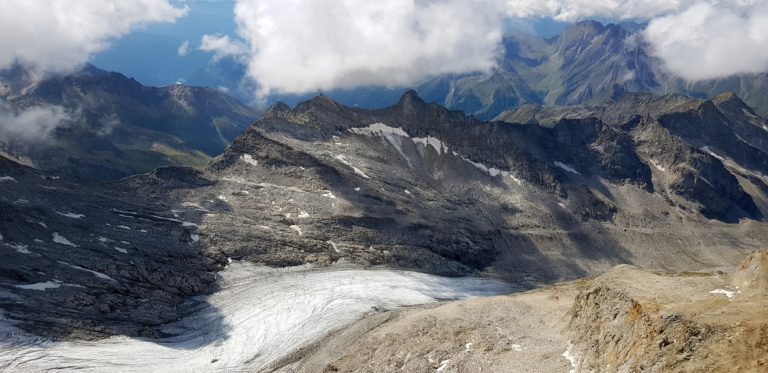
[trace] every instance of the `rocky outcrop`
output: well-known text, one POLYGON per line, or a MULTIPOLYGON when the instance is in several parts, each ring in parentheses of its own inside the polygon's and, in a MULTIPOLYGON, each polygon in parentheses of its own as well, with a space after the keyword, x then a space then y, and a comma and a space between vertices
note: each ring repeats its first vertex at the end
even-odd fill
MULTIPOLYGON (((688 205, 680 204, 680 208, 697 210, 709 218, 733 222, 745 217, 759 219, 767 212, 757 207, 765 197, 761 194, 747 194, 743 179, 751 180, 748 188, 762 189, 768 154, 755 145, 768 141, 768 133, 762 127, 767 125, 765 121, 753 115, 751 110, 733 94, 726 94, 710 100, 694 101, 679 95, 654 96, 649 94, 630 94, 602 106, 549 107, 530 106, 500 115, 499 119, 556 127, 558 122, 597 119, 601 125, 622 136, 622 147, 611 146, 614 152, 601 157, 601 162, 617 162, 622 165, 626 175, 633 169, 640 173, 627 178, 641 185, 646 182, 650 189, 667 194, 672 203, 679 203, 679 197, 693 203, 688 205), (637 159, 618 162, 630 155, 642 159, 642 166, 637 159), (651 183, 651 171, 655 176, 651 183)), ((616 177, 616 168, 604 167, 602 175, 616 177)), ((596 149, 604 149, 599 140, 591 145, 596 149)))
MULTIPOLYGON (((16 325, 29 332, 55 338, 92 339, 111 335, 160 336, 162 325, 179 318, 185 313, 181 305, 192 296, 211 290, 221 265, 206 255, 196 233, 200 216, 193 211, 171 211, 167 193, 156 199, 138 189, 121 190, 110 185, 76 182, 44 174, 0 157, 0 249, 3 259, 0 265, 0 308, 3 318, 15 320, 16 325)), ((157 184, 163 179, 169 184, 176 180, 195 183, 194 175, 161 168, 153 173, 157 184)))
POLYGON ((721 275, 691 274, 673 277, 652 274, 627 266, 618 268, 594 280, 590 287, 578 295, 570 312, 570 321, 566 331, 573 344, 569 352, 576 357, 578 371, 612 372, 667 371, 753 372, 765 370, 768 365, 768 318, 765 295, 766 252, 751 254, 731 279, 721 275))

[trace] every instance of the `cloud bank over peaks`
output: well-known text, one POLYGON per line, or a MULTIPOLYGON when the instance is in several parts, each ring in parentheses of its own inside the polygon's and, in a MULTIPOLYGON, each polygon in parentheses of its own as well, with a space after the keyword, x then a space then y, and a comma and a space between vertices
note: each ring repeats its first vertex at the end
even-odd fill
POLYGON ((747 9, 764 0, 507 0, 507 12, 509 16, 521 18, 538 17, 544 17, 567 22, 573 22, 591 18, 602 18, 618 20, 628 19, 635 20, 649 20, 653 18, 683 11, 698 4, 721 5, 738 8, 747 9))
POLYGON ((653 53, 662 60, 669 71, 689 81, 699 81, 726 77, 736 74, 768 72, 768 2, 759 2, 746 8, 742 6, 714 5, 707 3, 699 3, 682 12, 652 20, 644 33, 646 40, 651 44, 653 53))
POLYGON ((202 49, 218 52, 220 56, 234 54, 244 56, 248 77, 258 83, 260 97, 272 93, 297 93, 372 85, 397 86, 413 84, 432 75, 487 70, 494 66, 502 34, 504 0, 398 0, 376 1, 341 0, 238 0, 235 10, 239 36, 244 42, 235 42, 225 37, 205 36, 202 49))
POLYGON ((57 73, 70 71, 84 64, 91 55, 107 48, 111 39, 120 37, 130 32, 132 28, 154 22, 172 22, 186 14, 187 8, 175 8, 168 0, 3 0, 0 15, 0 40, 0 69, 7 69, 18 63, 36 71, 57 73))

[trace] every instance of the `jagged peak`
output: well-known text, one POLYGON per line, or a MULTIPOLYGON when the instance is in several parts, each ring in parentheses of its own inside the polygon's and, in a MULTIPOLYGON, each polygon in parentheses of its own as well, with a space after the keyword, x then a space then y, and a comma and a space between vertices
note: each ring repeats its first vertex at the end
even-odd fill
POLYGON ((407 111, 418 111, 422 110, 427 107, 426 103, 423 99, 419 97, 417 92, 413 90, 407 90, 401 97, 399 101, 396 106, 402 110, 407 111))
POLYGON ((288 105, 281 101, 278 101, 270 106, 267 110, 264 115, 266 117, 275 117, 280 115, 278 114, 289 112, 291 109, 288 105))
POLYGON ((301 102, 297 105, 295 110, 301 112, 322 110, 320 111, 340 111, 343 105, 341 105, 329 97, 322 94, 320 94, 309 100, 301 102))
POLYGON ((749 111, 750 113, 754 114, 753 109, 743 101, 736 93, 732 92, 724 92, 712 98, 711 100, 716 106, 729 105, 734 105, 749 111))

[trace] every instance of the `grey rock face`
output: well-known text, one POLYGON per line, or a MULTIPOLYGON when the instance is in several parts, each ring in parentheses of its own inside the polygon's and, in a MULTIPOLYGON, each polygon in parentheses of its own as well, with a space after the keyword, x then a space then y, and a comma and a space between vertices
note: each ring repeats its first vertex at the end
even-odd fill
POLYGON ((0 173, 4 179, 0 183, 0 250, 4 259, 0 262, 0 307, 4 316, 19 321, 21 327, 34 333, 59 338, 90 338, 116 334, 158 336, 160 325, 179 318, 182 314, 181 305, 189 296, 210 290, 215 278, 214 272, 221 266, 204 255, 202 246, 194 238, 198 215, 169 211, 164 201, 144 197, 137 193, 125 194, 110 185, 76 183, 46 175, 1 158, 0 173))
MULTIPOLYGON (((627 135, 627 150, 645 159, 647 169, 654 168, 664 174, 665 178, 656 178, 652 186, 659 190, 673 193, 697 204, 695 208, 708 217, 732 222, 744 217, 759 219, 766 213, 758 208, 762 198, 760 192, 756 197, 746 193, 741 179, 751 180, 752 187, 762 189, 768 154, 760 145, 768 140, 767 123, 753 114, 752 110, 732 94, 722 95, 711 100, 695 101, 676 95, 658 97, 647 94, 630 94, 614 102, 599 106, 554 107, 530 106, 502 114, 499 119, 507 121, 521 120, 530 123, 551 123, 557 121, 598 119, 614 130, 627 135)), ((621 158, 611 154, 604 159, 612 161, 621 158)))

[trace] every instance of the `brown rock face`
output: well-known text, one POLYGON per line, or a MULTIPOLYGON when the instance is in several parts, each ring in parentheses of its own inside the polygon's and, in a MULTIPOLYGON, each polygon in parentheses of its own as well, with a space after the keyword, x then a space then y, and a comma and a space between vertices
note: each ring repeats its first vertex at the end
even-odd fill
POLYGON ((759 251, 751 254, 740 264, 738 270, 733 277, 733 285, 740 288, 743 288, 745 292, 753 292, 760 296, 764 296, 768 295, 768 251, 759 251))
POLYGON ((662 276, 641 271, 633 267, 621 266, 594 280, 593 285, 578 295, 570 312, 571 320, 565 331, 573 344, 571 352, 577 359, 577 371, 614 372, 760 372, 768 370, 768 299, 765 295, 767 252, 758 252, 749 256, 734 276, 734 286, 728 286, 727 280, 717 275, 662 276))

